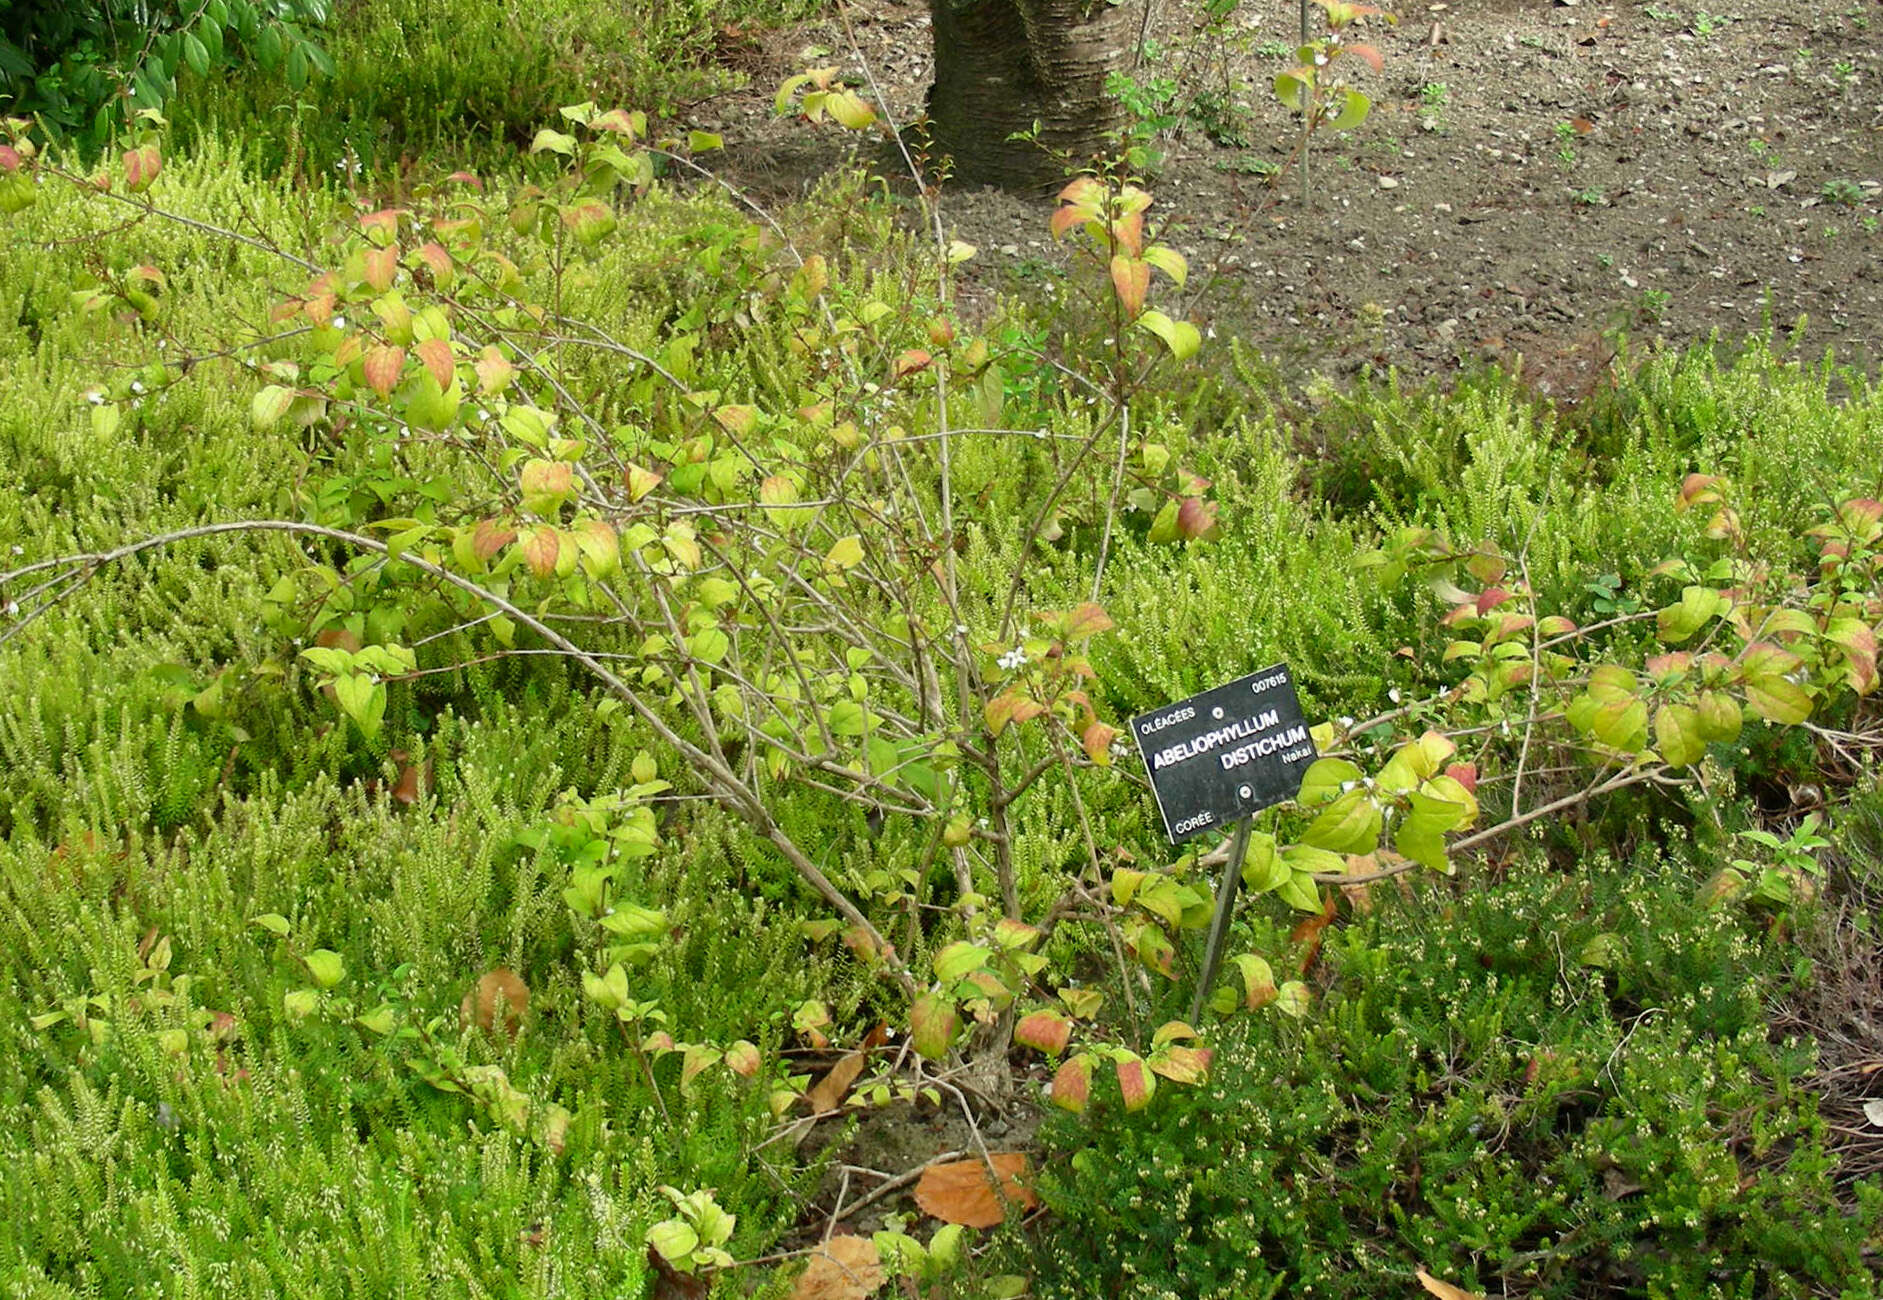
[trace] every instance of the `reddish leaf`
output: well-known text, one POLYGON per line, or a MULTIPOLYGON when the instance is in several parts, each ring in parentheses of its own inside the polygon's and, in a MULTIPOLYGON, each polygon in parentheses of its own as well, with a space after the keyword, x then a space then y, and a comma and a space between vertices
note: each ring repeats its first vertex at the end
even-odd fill
POLYGON ((761 1055, 756 1045, 747 1040, 742 1039, 737 1041, 725 1051, 724 1062, 732 1072, 744 1078, 755 1077, 761 1065, 761 1055))
POLYGON ((1197 497, 1185 497, 1179 505, 1177 524, 1180 535, 1191 540, 1202 538, 1211 533, 1216 525, 1217 504, 1197 497))
POLYGON ((928 351, 921 349, 908 349, 901 353, 892 364, 891 372, 893 378, 899 379, 926 369, 932 364, 933 357, 928 351))
POLYGON ((1455 780, 1469 792, 1475 794, 1478 780, 1476 765, 1471 763, 1457 763, 1446 766, 1444 774, 1455 780))
POLYGON ((397 384, 402 373, 406 357, 406 349, 396 346, 381 345, 373 348, 366 355, 363 362, 364 377, 369 387, 382 398, 388 397, 397 384))
POLYGON ((389 792, 391 798, 398 802, 409 806, 417 802, 424 792, 430 789, 432 782, 431 764, 408 764, 402 766, 398 779, 389 792))
MULTIPOLYGON (((1114 240, 1134 259, 1140 256, 1143 250, 1143 228, 1144 224, 1142 208, 1138 207, 1115 219, 1111 224, 1111 232, 1114 240)), ((1148 263, 1146 273, 1148 280, 1148 263)))
POLYGON ((358 223, 361 230, 374 245, 384 248, 396 239, 401 211, 396 209, 383 209, 361 216, 358 223))
POLYGON ((382 293, 389 289, 395 280, 400 251, 397 244, 368 250, 362 256, 363 278, 371 289, 382 293))
POLYGON ((1066 231, 1092 219, 1092 213, 1077 206, 1061 206, 1053 215, 1049 224, 1049 229, 1054 238, 1062 238, 1066 231))
POLYGON ((1203 1079, 1213 1057, 1213 1052, 1206 1048, 1172 1045, 1153 1054, 1149 1060, 1150 1068, 1160 1076, 1180 1084, 1195 1084, 1203 1079))
POLYGON ((1064 624, 1064 635, 1069 640, 1079 640, 1111 629, 1116 625, 1103 608, 1096 603, 1085 602, 1066 613, 1064 624))
POLYGON ((494 519, 487 519, 479 522, 475 527, 473 537, 473 551, 481 562, 487 563, 507 546, 517 538, 515 530, 494 519))
POLYGON ((959 1024, 959 1017, 953 1001, 939 994, 928 992, 917 998, 911 1010, 911 1045, 918 1054, 929 1060, 939 1060, 948 1053, 959 1024))
POLYGON ((1045 712, 1045 706, 1025 696, 1009 691, 996 696, 988 701, 985 707, 985 720, 990 731, 997 737, 1007 725, 1022 723, 1045 712))
POLYGON ((1077 1056, 1062 1063, 1056 1072, 1051 1087, 1051 1099, 1054 1104, 1074 1113, 1083 1113, 1088 1103, 1094 1061, 1088 1056, 1077 1056))
POLYGON ((1416 1272, 1416 1277, 1424 1289, 1439 1300, 1485 1300, 1482 1296, 1464 1290, 1456 1286, 1433 1277, 1421 1269, 1416 1272))
POLYGON ((1321 912, 1298 923, 1290 933, 1291 942, 1306 944, 1298 969, 1305 973, 1314 963, 1318 956, 1323 938, 1323 931, 1336 918, 1338 907, 1337 895, 1328 894, 1321 912))
POLYGON ((455 376, 455 360, 449 341, 441 338, 431 338, 416 344, 415 351, 441 389, 449 389, 455 376))
POLYGON ((442 287, 450 283, 454 274, 454 264, 449 254, 441 245, 434 241, 429 241, 416 250, 417 256, 430 272, 436 284, 442 287))
POLYGON ((480 394, 487 395, 499 392, 510 383, 515 373, 514 367, 502 355, 495 345, 488 345, 482 351, 474 367, 479 381, 480 394))
POLYGON ((524 465, 519 477, 520 489, 525 496, 562 497, 574 492, 574 468, 569 462, 533 458, 524 465))
POLYGON ((983 1161, 974 1159, 927 1166, 914 1190, 914 1199, 925 1212, 943 1221, 979 1228, 997 1227, 1005 1221, 1008 1204, 1023 1210, 1035 1208, 1039 1201, 1024 1181, 1028 1166, 1026 1155, 1019 1153, 992 1153, 989 1161, 1000 1181, 998 1193, 983 1161))
POLYGON ((1107 724, 1095 721, 1087 726, 1081 733, 1081 745, 1093 763, 1103 766, 1109 764, 1111 760, 1110 747, 1117 734, 1117 729, 1107 724))
POLYGON ((539 579, 546 579, 555 575, 561 558, 562 538, 557 529, 546 525, 532 530, 523 542, 524 557, 532 573, 539 579))
POLYGON ((18 170, 23 164, 22 157, 18 151, 10 146, 0 144, 0 171, 9 173, 18 170))
POLYGON ((1684 479, 1677 495, 1676 510, 1682 513, 1696 505, 1715 503, 1722 499, 1718 489, 1723 480, 1716 476, 1693 473, 1684 479))
POLYGON ((1112 257, 1110 267, 1111 278, 1115 291, 1127 317, 1134 320, 1143 312, 1150 282, 1151 268, 1149 264, 1137 258, 1120 254, 1112 257))
POLYGON ((1128 1054, 1115 1061, 1115 1071, 1124 1101, 1125 1109, 1129 1112, 1142 1109, 1150 1103, 1155 1091, 1155 1081, 1144 1060, 1134 1054, 1128 1054))
POLYGON ((162 170, 162 159, 159 147, 154 144, 149 144, 124 152, 122 157, 127 187, 133 193, 140 193, 150 187, 162 170))
POLYGON ((1355 43, 1344 46, 1345 51, 1349 54, 1359 57, 1376 73, 1383 71, 1383 57, 1380 51, 1371 45, 1360 43, 1355 43))
POLYGON ((1014 1028, 1014 1041, 1051 1055, 1057 1055, 1065 1050, 1070 1040, 1072 1021, 1068 1016, 1053 1010, 1037 1010, 1019 1019, 1014 1028))

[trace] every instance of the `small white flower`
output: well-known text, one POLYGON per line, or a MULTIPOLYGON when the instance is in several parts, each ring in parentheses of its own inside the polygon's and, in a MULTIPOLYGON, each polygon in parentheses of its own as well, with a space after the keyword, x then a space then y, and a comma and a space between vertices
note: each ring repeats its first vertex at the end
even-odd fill
POLYGON ((970 630, 965 623, 959 623, 955 625, 954 631, 956 636, 966 636, 970 630))
POLYGON ((1023 647, 1016 647, 1011 650, 1002 654, 998 660, 999 667, 1007 671, 1014 671, 1026 665, 1029 661, 1023 647))
POLYGON ((9 600, 4 608, 7 615, 12 616, 17 615, 19 610, 19 606, 17 601, 9 600))
POLYGON ((1396 705, 1401 702, 1401 691, 1397 688, 1391 688, 1388 692, 1388 698, 1390 702, 1396 705))
POLYGON ((133 380, 130 386, 130 392, 136 395, 141 395, 146 391, 144 386, 141 381, 133 380))
POLYGON ((346 320, 344 316, 336 315, 332 321, 332 328, 343 331, 346 327, 346 320))

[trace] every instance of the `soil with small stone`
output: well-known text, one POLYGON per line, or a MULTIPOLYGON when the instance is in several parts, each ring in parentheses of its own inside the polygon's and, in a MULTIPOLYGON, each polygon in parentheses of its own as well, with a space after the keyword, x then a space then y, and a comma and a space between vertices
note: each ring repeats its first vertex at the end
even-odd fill
MULTIPOLYGON (((1338 374, 1389 368, 1427 378, 1489 362, 1517 366, 1540 393, 1574 399, 1604 373, 1618 333, 1680 345, 1774 329, 1812 358, 1831 348, 1840 359, 1873 369, 1883 350, 1883 1, 1837 0, 1813 9, 1764 0, 1726 0, 1722 13, 1690 8, 1690 0, 1604 5, 1591 0, 1458 0, 1413 5, 1364 36, 1385 56, 1381 74, 1349 61, 1375 108, 1357 130, 1313 139, 1306 203, 1299 168, 1289 166, 1299 126, 1268 89, 1292 58, 1295 5, 1241 6, 1223 29, 1198 33, 1190 7, 1168 1, 1157 8, 1161 55, 1137 76, 1180 78, 1186 120, 1160 143, 1166 160, 1148 180, 1168 239, 1192 262, 1188 315, 1285 365, 1338 374)), ((857 147, 843 132, 775 118, 770 91, 790 72, 834 63, 882 98, 897 122, 919 115, 931 65, 926 7, 902 3, 732 44, 752 79, 751 91, 693 106, 689 123, 724 131, 733 177, 760 195, 801 194, 857 147)), ((968 265, 971 296, 1048 293, 1068 260, 1045 231, 1050 203, 988 190, 948 189, 941 199, 945 223, 980 252, 968 265)), ((888 174, 888 155, 861 157, 888 174)))

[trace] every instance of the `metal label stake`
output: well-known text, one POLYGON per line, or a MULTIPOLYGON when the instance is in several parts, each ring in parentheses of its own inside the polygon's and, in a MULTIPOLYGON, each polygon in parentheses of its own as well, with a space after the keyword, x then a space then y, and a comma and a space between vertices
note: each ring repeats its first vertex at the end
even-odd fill
POLYGON ((1194 1027, 1199 1021, 1204 1004, 1209 996, 1219 969, 1224 945, 1235 907, 1240 877, 1251 837, 1252 819, 1246 818, 1236 823, 1207 938, 1203 965, 1190 1009, 1189 1022, 1194 1027))
POLYGON ((1132 718, 1130 728, 1147 772, 1167 838, 1174 844, 1232 827, 1233 836, 1207 939, 1203 970, 1189 1017, 1195 1025, 1218 973, 1256 812, 1294 798, 1317 752, 1286 664, 1278 664, 1132 718))

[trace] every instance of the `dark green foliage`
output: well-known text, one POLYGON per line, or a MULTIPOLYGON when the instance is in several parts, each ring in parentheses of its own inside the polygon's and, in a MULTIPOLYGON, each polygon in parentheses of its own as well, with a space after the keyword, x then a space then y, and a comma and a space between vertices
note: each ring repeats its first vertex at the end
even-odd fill
POLYGON ((0 111, 35 116, 55 135, 90 151, 107 145, 132 110, 161 109, 175 96, 179 78, 188 72, 201 79, 245 62, 299 92, 316 74, 332 74, 331 60, 307 32, 328 21, 330 0, 157 0, 64 0, 0 0, 0 111))
POLYGON ((1200 1297, 1409 1295, 1417 1267, 1472 1290, 1542 1297, 1873 1295, 1874 1281, 1863 1245, 1883 1222, 1883 1198, 1866 1191, 1856 1212, 1838 1202, 1823 1128, 1801 1083, 1812 1062, 1808 1046, 1767 1041, 1764 1001, 1785 979, 1785 948, 1749 936, 1733 914, 1703 911, 1691 901, 1695 878, 1650 857, 1626 867, 1592 862, 1575 877, 1524 871, 1497 887, 1394 903, 1334 934, 1323 957, 1327 999, 1306 1024, 1257 1019, 1226 1027, 1210 1085, 1194 1091, 1165 1090, 1153 1111, 1048 1128, 1063 1154, 1049 1164, 1042 1190, 1051 1208, 1080 1230, 1041 1238, 1031 1262, 1047 1296, 1200 1297))

